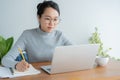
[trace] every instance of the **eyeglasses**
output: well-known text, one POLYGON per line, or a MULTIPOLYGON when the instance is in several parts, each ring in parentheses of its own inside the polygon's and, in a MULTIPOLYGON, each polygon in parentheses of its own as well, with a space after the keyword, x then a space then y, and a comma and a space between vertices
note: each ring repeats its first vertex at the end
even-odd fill
POLYGON ((55 24, 58 24, 61 20, 62 19, 58 18, 53 19, 49 17, 43 17, 45 23, 48 24, 52 22, 55 24))

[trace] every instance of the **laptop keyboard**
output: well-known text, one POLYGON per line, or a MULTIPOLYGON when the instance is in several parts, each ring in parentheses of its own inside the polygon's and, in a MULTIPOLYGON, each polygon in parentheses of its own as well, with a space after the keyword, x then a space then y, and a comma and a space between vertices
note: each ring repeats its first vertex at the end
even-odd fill
POLYGON ((51 65, 46 65, 48 66, 42 66, 43 69, 45 70, 45 69, 50 72, 51 70, 51 65))
POLYGON ((48 71, 51 71, 51 68, 47 68, 48 71))

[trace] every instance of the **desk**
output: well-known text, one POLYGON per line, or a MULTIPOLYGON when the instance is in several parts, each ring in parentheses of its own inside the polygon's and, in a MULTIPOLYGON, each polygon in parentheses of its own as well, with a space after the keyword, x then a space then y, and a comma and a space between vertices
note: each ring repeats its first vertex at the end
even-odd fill
POLYGON ((46 65, 50 64, 50 62, 34 63, 31 64, 37 69, 41 71, 41 74, 29 76, 20 77, 8 79, 0 79, 1 80, 120 80, 120 61, 118 61, 110 60, 107 66, 103 67, 97 67, 93 69, 88 70, 78 71, 73 72, 65 73, 50 75, 45 72, 39 68, 41 67, 39 66, 46 65))

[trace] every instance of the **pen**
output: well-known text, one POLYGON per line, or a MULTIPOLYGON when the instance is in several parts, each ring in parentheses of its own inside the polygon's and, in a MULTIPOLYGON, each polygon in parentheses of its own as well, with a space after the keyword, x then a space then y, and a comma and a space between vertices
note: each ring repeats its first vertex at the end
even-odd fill
POLYGON ((14 75, 14 71, 10 66, 9 70, 10 69, 12 75, 14 75))
POLYGON ((21 48, 19 47, 18 46, 18 51, 19 51, 24 61, 25 61, 25 57, 24 56, 21 48))

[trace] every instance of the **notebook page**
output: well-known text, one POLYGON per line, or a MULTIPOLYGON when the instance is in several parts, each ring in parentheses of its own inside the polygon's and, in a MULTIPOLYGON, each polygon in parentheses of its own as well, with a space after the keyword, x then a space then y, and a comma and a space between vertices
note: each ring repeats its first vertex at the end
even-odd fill
POLYGON ((30 64, 30 65, 29 69, 23 72, 20 72, 14 69, 14 75, 10 76, 11 78, 14 77, 24 76, 29 75, 33 75, 41 73, 39 72, 41 71, 37 70, 30 64))
POLYGON ((39 74, 40 72, 41 71, 37 70, 30 64, 30 65, 29 69, 23 72, 20 72, 14 69, 14 74, 13 76, 9 68, 3 67, 0 66, 0 78, 4 78, 8 77, 11 78, 18 77, 22 76, 31 75, 39 74))
POLYGON ((9 69, 9 68, 4 67, 0 66, 0 78, 6 78, 10 76, 11 74, 12 76, 12 74, 9 69))

